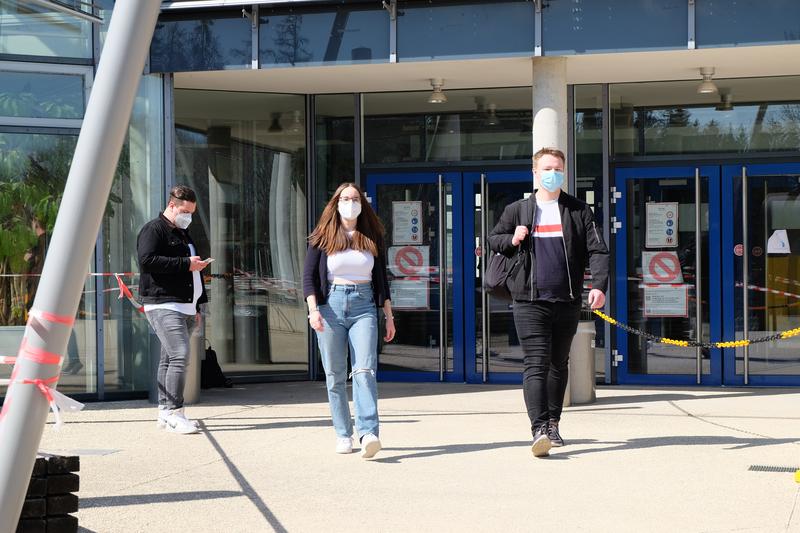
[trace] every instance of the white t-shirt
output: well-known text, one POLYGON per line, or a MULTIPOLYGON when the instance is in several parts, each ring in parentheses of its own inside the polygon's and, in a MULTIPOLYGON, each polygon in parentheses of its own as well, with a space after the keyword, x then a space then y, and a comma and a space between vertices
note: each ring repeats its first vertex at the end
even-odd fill
MULTIPOLYGON (((327 257, 328 281, 331 282, 336 278, 340 278, 355 283, 372 281, 372 272, 374 265, 374 258, 372 254, 368 252, 349 249, 344 251, 335 253, 327 257)), ((348 237, 352 236, 353 232, 348 232, 348 237)))
MULTIPOLYGON (((192 271, 193 289, 193 299, 192 303, 186 303, 170 302, 158 304, 149 304, 144 306, 144 311, 146 312, 158 309, 164 309, 176 311, 186 315, 193 316, 197 314, 197 302, 202 294, 202 283, 199 271, 192 271)), ((196 256, 195 247, 189 243, 190 256, 196 256)))

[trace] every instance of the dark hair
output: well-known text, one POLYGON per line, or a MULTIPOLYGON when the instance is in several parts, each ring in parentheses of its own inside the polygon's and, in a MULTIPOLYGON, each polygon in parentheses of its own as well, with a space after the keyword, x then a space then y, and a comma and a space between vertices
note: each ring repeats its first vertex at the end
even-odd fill
POLYGON ((183 185, 178 185, 173 187, 170 191, 169 195, 168 202, 173 200, 186 201, 196 203, 196 195, 194 191, 187 186, 183 185))
POLYGON ((383 250, 385 230, 360 187, 354 183, 345 182, 338 187, 324 209, 316 227, 309 237, 309 243, 314 247, 321 249, 328 255, 346 250, 350 248, 361 251, 366 251, 377 257, 383 250), (338 214, 338 204, 340 193, 350 187, 357 189, 360 198, 361 213, 358 217, 355 231, 351 239, 348 238, 338 214))

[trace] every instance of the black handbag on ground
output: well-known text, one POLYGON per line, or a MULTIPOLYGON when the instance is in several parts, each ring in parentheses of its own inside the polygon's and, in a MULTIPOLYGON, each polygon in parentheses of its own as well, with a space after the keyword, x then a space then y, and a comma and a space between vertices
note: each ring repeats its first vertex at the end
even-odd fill
MULTIPOLYGON (((498 252, 490 254, 487 260, 487 264, 484 276, 484 289, 497 299, 512 301, 512 296, 509 286, 509 282, 515 280, 520 274, 524 275, 524 268, 527 257, 527 251, 525 246, 520 246, 516 252, 510 257, 498 252)), ((527 216, 528 222, 521 225, 528 226, 530 231, 531 222, 530 209, 525 210, 527 216)))
POLYGON ((228 388, 232 387, 232 380, 226 377, 220 368, 215 350, 210 346, 206 348, 205 357, 201 364, 201 388, 205 389, 217 387, 223 387, 228 388))

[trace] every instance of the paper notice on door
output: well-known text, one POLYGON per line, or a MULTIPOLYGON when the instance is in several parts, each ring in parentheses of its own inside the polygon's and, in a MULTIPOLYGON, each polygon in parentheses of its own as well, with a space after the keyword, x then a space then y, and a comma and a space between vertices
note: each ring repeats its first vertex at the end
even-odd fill
POLYGON ((688 285, 644 285, 644 306, 643 313, 645 317, 688 317, 688 285))
POLYGON ((774 231, 768 240, 768 247, 767 254, 790 254, 791 252, 787 231, 784 229, 774 231))
POLYGON ((427 279, 407 279, 395 279, 390 282, 390 296, 393 309, 429 309, 430 305, 429 300, 429 284, 427 279))
POLYGON ((394 201, 392 204, 392 244, 396 245, 401 244, 421 244, 423 231, 422 218, 422 201, 394 201))
POLYGON ((648 248, 673 247, 678 247, 678 202, 648 202, 646 205, 646 239, 645 246, 648 248))

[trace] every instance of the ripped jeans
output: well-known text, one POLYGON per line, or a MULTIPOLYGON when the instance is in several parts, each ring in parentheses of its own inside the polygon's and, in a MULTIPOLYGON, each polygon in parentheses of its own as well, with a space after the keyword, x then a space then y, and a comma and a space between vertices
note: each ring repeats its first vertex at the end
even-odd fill
POLYGON ((377 405, 377 384, 376 380, 378 323, 371 282, 354 285, 331 285, 327 302, 319 307, 324 327, 323 332, 316 332, 324 369, 333 424, 337 437, 351 437, 353 433, 353 424, 351 419, 346 388, 348 343, 351 352, 355 422, 358 439, 369 433, 378 436, 379 428, 377 405))

